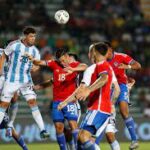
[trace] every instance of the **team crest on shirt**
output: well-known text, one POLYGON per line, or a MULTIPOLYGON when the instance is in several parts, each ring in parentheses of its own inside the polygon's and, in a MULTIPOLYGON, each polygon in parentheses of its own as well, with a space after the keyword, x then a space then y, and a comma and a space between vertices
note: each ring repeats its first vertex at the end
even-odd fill
POLYGON ((59 72, 59 69, 56 69, 56 72, 59 72))
POLYGON ((116 67, 120 64, 118 62, 114 62, 114 66, 116 67))

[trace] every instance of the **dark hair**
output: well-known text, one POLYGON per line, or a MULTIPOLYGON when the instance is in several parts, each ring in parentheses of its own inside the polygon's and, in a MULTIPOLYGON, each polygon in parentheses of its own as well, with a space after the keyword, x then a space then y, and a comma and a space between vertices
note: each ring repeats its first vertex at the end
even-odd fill
POLYGON ((69 53, 69 56, 72 56, 77 62, 78 60, 78 56, 77 55, 73 53, 69 53))
POLYGON ((94 49, 98 51, 100 54, 104 56, 105 55, 106 55, 108 49, 108 45, 104 44, 106 43, 99 42, 99 43, 94 44, 94 49))
POLYGON ((104 41, 104 43, 110 47, 112 47, 111 43, 108 41, 104 41))
POLYGON ((36 32, 36 31, 33 27, 27 26, 29 27, 25 27, 23 30, 23 34, 26 35, 27 35, 31 33, 35 34, 36 32))
POLYGON ((68 54, 68 49, 64 48, 61 48, 57 50, 55 55, 56 59, 58 59, 62 56, 66 54, 68 54))

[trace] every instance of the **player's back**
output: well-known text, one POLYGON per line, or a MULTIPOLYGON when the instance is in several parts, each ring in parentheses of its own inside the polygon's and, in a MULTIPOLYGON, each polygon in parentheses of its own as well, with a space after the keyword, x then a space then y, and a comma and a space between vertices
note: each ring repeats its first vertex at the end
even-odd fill
POLYGON ((111 113, 111 104, 112 106, 111 99, 111 94, 112 78, 112 71, 111 66, 107 63, 109 62, 104 61, 103 62, 97 63, 95 66, 94 71, 91 78, 91 84, 92 84, 98 79, 100 75, 105 74, 109 75, 108 76, 108 79, 105 85, 90 94, 89 99, 88 108, 91 110, 99 110, 101 112, 109 114, 111 113))
POLYGON ((127 55, 122 53, 114 52, 114 55, 112 59, 107 61, 109 62, 109 63, 112 67, 114 71, 119 84, 122 83, 126 84, 127 82, 127 78, 125 69, 121 69, 117 67, 122 63, 127 64, 127 65, 131 63, 133 60, 130 56, 127 55))
POLYGON ((28 60, 29 59, 25 56, 25 53, 29 53, 31 55, 35 58, 40 59, 40 56, 38 51, 36 47, 35 46, 31 46, 29 47, 24 45, 21 40, 17 40, 12 42, 6 47, 5 52, 5 53, 8 57, 8 65, 9 65, 7 77, 6 81, 10 82, 27 83, 32 82, 30 71, 30 70, 32 66, 32 62, 28 60))

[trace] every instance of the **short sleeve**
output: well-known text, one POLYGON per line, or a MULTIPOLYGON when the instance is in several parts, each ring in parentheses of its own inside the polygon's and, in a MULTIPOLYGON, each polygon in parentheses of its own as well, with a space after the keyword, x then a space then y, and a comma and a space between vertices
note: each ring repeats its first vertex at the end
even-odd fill
POLYGON ((13 46, 16 45, 11 43, 9 44, 8 45, 4 50, 4 53, 8 56, 14 51, 15 47, 13 46))
POLYGON ((37 56, 35 56, 37 60, 40 60, 41 58, 39 51, 37 49, 36 55, 37 56))
POLYGON ((94 64, 92 65, 86 69, 83 75, 83 78, 81 82, 86 84, 86 86, 89 86, 91 82, 91 79, 92 75, 94 72, 96 65, 97 64, 94 64))
POLYGON ((51 70, 55 70, 57 66, 57 65, 56 61, 52 60, 49 60, 45 63, 47 63, 47 65, 51 70))
POLYGON ((127 54, 123 54, 121 55, 122 61, 122 62, 129 65, 130 64, 134 61, 134 59, 128 55, 127 54))
POLYGON ((98 76, 102 75, 103 74, 108 74, 110 67, 109 69, 109 64, 106 62, 102 62, 104 63, 98 63, 96 67, 96 69, 98 76))

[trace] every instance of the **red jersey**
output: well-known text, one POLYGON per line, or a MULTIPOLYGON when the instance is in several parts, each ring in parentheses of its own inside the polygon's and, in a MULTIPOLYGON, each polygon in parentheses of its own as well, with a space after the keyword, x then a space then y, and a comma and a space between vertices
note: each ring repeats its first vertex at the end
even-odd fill
MULTIPOLYGON (((66 75, 67 72, 65 72, 63 67, 56 61, 51 60, 47 62, 47 66, 53 71, 53 97, 54 101, 63 101, 75 91, 76 87, 76 78, 78 74, 77 72, 73 72, 72 74, 66 75)), ((76 61, 76 62, 71 63, 70 66, 74 68, 78 66, 79 64, 80 63, 76 61)))
POLYGON ((91 110, 98 110, 103 113, 110 114, 111 112, 111 104, 112 106, 111 99, 111 93, 112 77, 112 69, 108 62, 104 61, 96 64, 91 78, 91 84, 90 82, 91 86, 98 78, 101 74, 106 74, 104 73, 108 74, 108 80, 106 84, 102 87, 100 89, 96 89, 98 90, 92 92, 89 97, 88 109, 91 110))
POLYGON ((131 64, 131 63, 133 60, 133 58, 132 58, 126 54, 114 52, 113 58, 110 60, 108 60, 109 64, 111 65, 115 73, 117 80, 119 84, 123 84, 121 83, 125 84, 127 83, 127 79, 126 70, 124 69, 119 69, 118 66, 122 63, 126 64, 127 65, 131 64))

